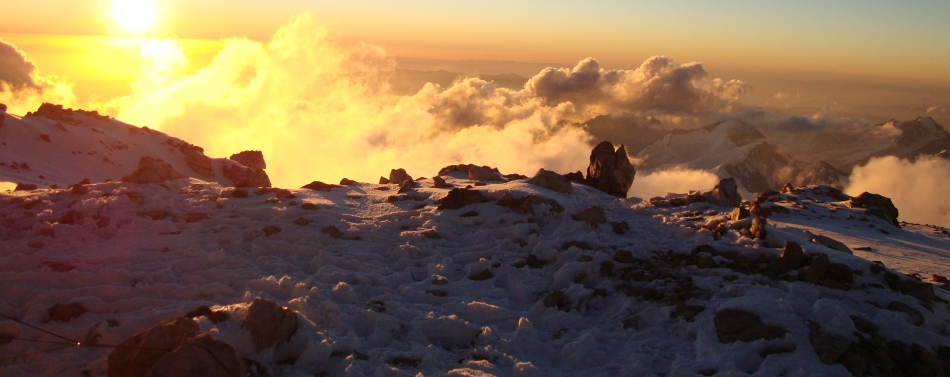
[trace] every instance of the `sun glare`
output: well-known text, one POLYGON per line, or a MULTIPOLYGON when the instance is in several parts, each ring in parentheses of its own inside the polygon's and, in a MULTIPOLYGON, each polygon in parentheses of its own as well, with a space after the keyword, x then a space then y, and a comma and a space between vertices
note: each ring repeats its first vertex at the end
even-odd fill
POLYGON ((151 30, 156 25, 158 17, 158 12, 153 0, 115 0, 112 7, 112 14, 120 28, 128 32, 136 33, 140 33, 151 30))

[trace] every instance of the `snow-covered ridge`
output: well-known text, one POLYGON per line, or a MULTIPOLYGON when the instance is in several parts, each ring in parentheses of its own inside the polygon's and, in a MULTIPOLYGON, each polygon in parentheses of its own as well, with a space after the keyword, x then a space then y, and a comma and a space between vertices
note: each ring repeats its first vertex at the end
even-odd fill
MULTIPOLYGON (((188 178, 153 184, 114 182, 85 185, 79 190, 39 190, 0 195, 0 301, 5 314, 74 339, 95 339, 100 344, 116 344, 165 320, 182 316, 205 304, 213 310, 194 317, 199 330, 233 347, 236 356, 272 375, 387 376, 436 375, 470 376, 765 375, 845 376, 875 369, 908 374, 942 373, 950 314, 946 291, 882 266, 899 267, 903 273, 949 274, 947 229, 904 224, 900 228, 846 204, 824 187, 800 188, 766 197, 757 204, 772 213, 765 222, 735 215, 740 210, 697 202, 681 207, 660 208, 610 196, 585 185, 572 184, 571 193, 555 192, 520 180, 478 182, 450 174, 405 185, 345 182, 343 186, 314 185, 315 189, 237 189, 188 178), (257 297, 291 308, 297 315, 296 330, 288 341, 260 349, 243 322, 257 297), (457 209, 438 209, 454 191, 483 198, 457 209), (81 306, 77 316, 51 317, 54 304, 81 306), (854 251, 854 256, 830 247, 835 239, 854 251), (753 229, 773 235, 765 241, 754 238, 753 229)), ((105 375, 110 349, 74 347, 52 353, 28 356, 0 364, 3 376, 76 374, 105 375)), ((14 341, 0 346, 4 355, 19 355, 46 349, 42 344, 14 341)), ((53 341, 54 337, 5 321, 1 329, 16 328, 20 337, 53 341)))

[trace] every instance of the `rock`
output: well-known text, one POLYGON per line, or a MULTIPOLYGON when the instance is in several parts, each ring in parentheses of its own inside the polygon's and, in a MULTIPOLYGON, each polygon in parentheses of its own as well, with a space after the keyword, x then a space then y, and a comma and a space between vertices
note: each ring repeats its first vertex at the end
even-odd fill
POLYGON ((438 210, 446 210, 459 209, 472 204, 485 203, 491 200, 479 191, 475 190, 454 188, 450 191, 447 196, 439 200, 438 210))
POLYGON ((854 252, 843 243, 826 236, 820 235, 816 235, 806 230, 805 233, 812 243, 818 244, 829 248, 835 250, 850 254, 854 252))
POLYGON ((757 217, 752 220, 749 230, 751 234, 752 238, 759 239, 765 239, 767 235, 766 230, 767 221, 763 218, 757 217))
POLYGON ((764 324, 759 315, 752 313, 739 310, 727 309, 715 313, 714 322, 719 340, 723 343, 733 343, 737 341, 750 342, 761 339, 775 339, 783 337, 788 332, 784 329, 776 326, 764 324))
POLYGON ((625 198, 634 180, 636 172, 627 156, 625 147, 621 144, 619 148, 615 151, 612 143, 608 141, 603 141, 592 150, 590 157, 590 164, 588 168, 586 181, 590 186, 614 196, 625 198))
POLYGON ((562 176, 572 182, 583 184, 585 183, 585 179, 584 174, 580 171, 575 171, 577 172, 572 172, 564 174, 562 176))
POLYGON ((279 233, 283 230, 279 226, 268 225, 263 228, 264 235, 268 237, 279 233))
POLYGON ((468 277, 470 280, 477 281, 482 281, 490 279, 494 276, 493 275, 490 270, 486 269, 485 269, 475 274, 468 277))
POLYGON ((642 319, 638 316, 635 316, 628 318, 621 321, 622 325, 623 325, 624 329, 630 328, 637 329, 639 328, 639 324, 641 320, 642 319))
POLYGON ((133 336, 121 342, 108 356, 108 376, 113 377, 121 377, 144 376, 158 360, 167 353, 181 345, 186 338, 200 331, 196 322, 191 319, 180 317, 160 323, 144 332, 133 336))
POLYGON ((413 188, 415 185, 415 181, 410 178, 411 179, 405 180, 401 185, 400 183, 400 187, 398 191, 399 194, 406 193, 413 190, 413 188))
POLYGON ((468 172, 468 179, 483 182, 489 182, 504 181, 501 175, 498 171, 487 166, 472 166, 468 172))
POLYGON ((908 305, 898 301, 894 301, 889 304, 887 308, 888 310, 896 312, 903 313, 908 315, 909 321, 912 325, 919 326, 924 323, 924 318, 922 314, 917 310, 908 305))
POLYGON ((624 234, 631 229, 629 224, 624 221, 620 221, 622 222, 610 222, 610 224, 614 233, 619 234, 624 234))
POLYGON ((915 281, 907 281, 902 284, 900 289, 902 293, 918 299, 926 303, 932 302, 935 298, 933 289, 933 285, 928 283, 915 281))
POLYGON ((354 186, 359 184, 359 182, 352 180, 351 180, 347 178, 343 178, 342 180, 341 178, 340 185, 343 186, 354 186))
POLYGON ((829 266, 828 277, 833 280, 839 282, 843 284, 854 284, 854 278, 852 269, 848 265, 837 263, 833 263, 829 266))
POLYGON ((785 248, 780 258, 785 262, 786 267, 792 269, 797 269, 803 266, 811 260, 805 253, 798 243, 794 242, 787 242, 785 248))
POLYGON ((261 151, 251 150, 247 151, 243 151, 239 153, 231 155, 229 159, 255 171, 262 171, 266 169, 266 163, 261 151))
POLYGON ((734 178, 731 177, 726 179, 722 179, 711 191, 703 192, 701 200, 704 202, 725 207, 738 207, 741 203, 741 198, 737 191, 737 185, 734 178))
POLYGON ((556 307, 562 304, 563 299, 564 301, 564 296, 563 292, 559 291, 555 291, 546 296, 542 302, 545 307, 556 307))
POLYGON ((534 209, 533 205, 546 204, 551 207, 553 211, 559 213, 563 211, 563 207, 556 201, 552 199, 532 194, 521 198, 515 199, 510 192, 506 192, 497 200, 496 204, 500 206, 507 207, 516 213, 521 214, 534 214, 534 209))
POLYGON ((234 187, 270 187, 271 183, 267 174, 262 170, 256 170, 237 164, 233 164, 227 163, 222 166, 222 170, 224 177, 230 179, 234 187))
POLYGON ((831 265, 830 261, 827 255, 823 254, 819 254, 813 259, 810 267, 814 270, 817 275, 819 279, 823 279, 829 273, 831 265))
POLYGON ((872 215, 881 218, 895 226, 900 227, 900 223, 898 220, 899 211, 894 205, 891 199, 880 195, 865 192, 855 197, 852 197, 848 204, 849 208, 864 208, 872 215))
POLYGON ((65 322, 78 317, 87 312, 84 306, 78 303, 72 303, 68 304, 55 304, 47 309, 48 316, 50 322, 65 322))
POLYGON ((73 265, 68 263, 60 262, 47 261, 43 261, 37 265, 37 269, 49 268, 55 272, 67 272, 77 268, 73 265))
POLYGON ((208 318, 211 322, 216 324, 223 322, 227 320, 229 316, 227 312, 223 310, 213 310, 206 305, 202 305, 189 312, 185 315, 185 319, 186 318, 192 319, 200 317, 204 317, 208 318))
POLYGON ((631 252, 627 250, 616 250, 613 260, 619 263, 631 264, 637 261, 633 256, 631 252))
POLYGON ((607 221, 606 216, 604 209, 598 206, 593 206, 585 209, 581 211, 576 214, 572 215, 572 219, 576 221, 581 221, 588 222, 592 227, 596 228, 607 221))
POLYGON ((5 123, 5 116, 7 108, 7 105, 0 103, 0 127, 3 127, 5 123))
POLYGON ((391 170, 388 180, 388 183, 391 184, 401 185, 408 180, 412 180, 411 176, 409 176, 405 170, 401 168, 391 170))
POLYGON ((139 160, 137 169, 129 175, 122 178, 122 182, 129 182, 141 184, 148 184, 161 183, 170 180, 186 178, 186 176, 176 171, 167 163, 162 160, 146 156, 139 160))
POLYGON ((197 212, 192 212, 187 214, 186 219, 185 218, 186 223, 192 223, 199 222, 205 220, 209 218, 209 215, 205 213, 197 212))
POLYGON ((28 191, 37 190, 38 186, 34 184, 18 183, 14 189, 14 191, 28 191))
POLYGON ((389 180, 386 178, 381 176, 379 180, 379 184, 389 184, 389 180))
POLYGON ((535 175, 535 176, 528 180, 528 183, 546 188, 553 191, 570 194, 573 191, 571 182, 565 177, 551 171, 540 169, 535 175))
POLYGON ((300 226, 305 226, 309 225, 310 221, 302 217, 298 217, 291 222, 294 224, 300 226))
POLYGON ((289 341, 297 330, 297 313, 292 310, 284 308, 271 301, 259 298, 254 300, 248 309, 248 314, 241 326, 248 330, 251 334, 257 351, 273 347, 279 344, 289 341))
POLYGON ((326 192, 330 192, 334 188, 339 188, 343 186, 337 185, 324 183, 320 181, 314 181, 302 187, 304 189, 308 189, 316 191, 326 192))
POLYGON ((208 157, 202 154, 195 154, 191 155, 186 155, 185 161, 191 170, 200 176, 206 178, 213 178, 215 174, 213 169, 212 160, 208 157))
POLYGON ((450 186, 446 182, 442 177, 438 176, 434 177, 433 178, 433 187, 436 188, 446 188, 450 186))
POLYGON ((729 219, 733 221, 737 221, 746 218, 750 216, 750 211, 744 208, 740 207, 736 207, 729 215, 729 219))
POLYGON ((216 339, 208 333, 200 333, 188 338, 177 347, 156 360, 145 375, 147 377, 161 377, 165 376, 188 377, 224 377, 243 376, 247 370, 246 364, 238 358, 233 346, 216 339))
POLYGON ((818 357, 824 364, 829 365, 837 363, 851 346, 851 342, 842 336, 838 335, 831 335, 821 334, 815 331, 810 332, 810 339, 818 357))
POLYGON ((325 226, 321 229, 321 233, 324 234, 329 235, 330 237, 338 239, 343 238, 344 234, 337 228, 335 226, 329 225, 330 226, 325 226))

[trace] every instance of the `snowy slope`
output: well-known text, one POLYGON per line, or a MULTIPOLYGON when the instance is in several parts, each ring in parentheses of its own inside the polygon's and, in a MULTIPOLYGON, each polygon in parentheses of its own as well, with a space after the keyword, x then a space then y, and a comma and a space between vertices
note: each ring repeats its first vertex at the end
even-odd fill
MULTIPOLYGON (((273 376, 695 376, 850 376, 842 360, 876 366, 889 354, 904 371, 915 371, 950 344, 948 292, 937 287, 934 301, 887 288, 894 278, 906 287, 930 287, 884 269, 863 257, 879 260, 906 273, 950 275, 948 230, 915 226, 895 227, 833 202, 804 189, 774 204, 789 208, 789 213, 772 215, 767 230, 787 241, 797 241, 817 264, 822 255, 853 277, 853 282, 816 284, 799 280, 800 270, 783 268, 782 250, 768 247, 733 230, 740 222, 726 218, 731 209, 702 203, 676 208, 657 208, 633 199, 618 199, 576 183, 571 194, 557 193, 519 180, 473 187, 491 200, 457 209, 437 209, 450 188, 433 188, 433 179, 421 179, 415 189, 399 195, 397 185, 356 184, 326 191, 292 190, 293 195, 228 188, 190 178, 158 184, 106 183, 88 185, 84 191, 46 190, 0 194, 0 305, 2 313, 73 339, 97 338, 98 344, 113 344, 204 304, 223 311, 229 318, 219 324, 198 316, 199 328, 234 346, 239 356, 258 362, 273 376), (240 327, 249 303, 260 296, 299 312, 299 328, 289 343, 256 352, 248 331, 240 327), (728 341, 719 329, 737 311, 750 314, 777 336, 728 341), (803 229, 835 238, 851 247, 872 246, 870 252, 851 255, 809 242, 803 229), (49 322, 48 307, 69 303, 80 303, 88 312, 65 322, 49 322), (549 203, 517 208, 495 204, 507 193, 516 199, 535 194, 549 203), (595 226, 571 216, 591 206, 603 207, 607 222, 595 226), (830 344, 844 344, 847 350, 826 364, 819 356, 830 344)), ((106 375, 109 348, 73 347, 0 362, 0 376, 106 375)), ((15 340, 0 347, 4 357, 48 350, 52 345, 15 340)), ((21 338, 55 341, 55 337, 6 320, 0 328, 17 328, 21 338)), ((462 178, 444 177, 458 188, 476 184, 462 178)))
POLYGON ((200 179, 230 185, 231 181, 222 174, 222 166, 241 166, 236 162, 225 159, 210 159, 213 176, 202 176, 186 162, 187 152, 205 158, 200 148, 160 132, 127 124, 116 120, 86 112, 57 109, 55 106, 45 105, 38 112, 46 115, 30 115, 21 118, 10 114, 1 114, 5 119, 4 126, 0 128, 0 181, 33 184, 43 187, 54 186, 66 187, 88 178, 93 182, 101 182, 109 179, 118 180, 134 171, 140 158, 148 156, 160 159, 170 164, 177 172, 200 179))

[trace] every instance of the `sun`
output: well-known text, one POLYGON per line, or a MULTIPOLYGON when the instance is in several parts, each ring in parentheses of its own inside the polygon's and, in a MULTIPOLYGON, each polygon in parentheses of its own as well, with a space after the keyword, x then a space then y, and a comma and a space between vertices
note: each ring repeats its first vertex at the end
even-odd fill
POLYGON ((152 0, 114 0, 112 7, 112 14, 119 27, 127 32, 138 33, 149 31, 155 27, 158 19, 158 12, 157 8, 152 0))

